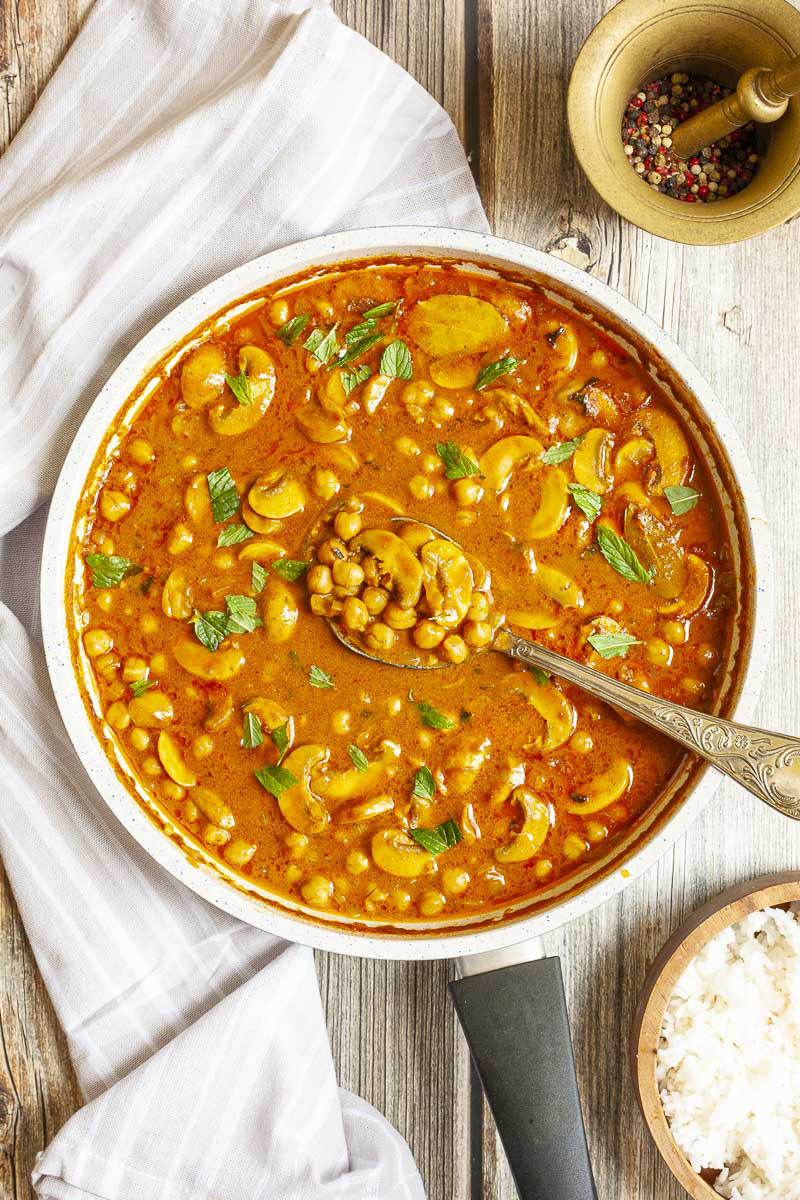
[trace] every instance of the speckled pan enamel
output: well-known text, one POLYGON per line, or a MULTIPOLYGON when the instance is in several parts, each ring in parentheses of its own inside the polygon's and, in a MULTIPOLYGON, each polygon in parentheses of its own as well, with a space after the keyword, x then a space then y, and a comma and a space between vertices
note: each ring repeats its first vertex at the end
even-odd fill
POLYGON ((270 282, 312 267, 383 255, 450 257, 484 271, 502 270, 528 278, 549 290, 560 302, 574 305, 634 348, 663 383, 669 377, 690 397, 700 444, 714 445, 717 462, 726 460, 723 472, 743 499, 738 516, 739 541, 747 570, 756 578, 745 636, 757 628, 759 636, 743 647, 736 685, 740 695, 727 714, 746 721, 752 716, 766 664, 771 637, 772 589, 767 525, 753 472, 733 427, 707 383, 662 330, 606 285, 554 258, 516 243, 463 231, 418 227, 397 227, 338 233, 290 246, 245 264, 188 299, 155 327, 125 359, 98 396, 79 429, 62 470, 50 510, 42 566, 42 621, 47 658, 55 694, 69 735, 90 777, 122 824, 158 863, 204 898, 246 922, 288 938, 333 951, 383 958, 432 958, 461 956, 508 946, 543 934, 612 897, 656 860, 685 832, 712 796, 719 778, 701 768, 686 769, 680 802, 661 799, 615 851, 538 898, 496 915, 458 921, 437 930, 397 925, 389 929, 311 915, 272 898, 194 847, 190 852, 155 823, 114 770, 86 712, 70 657, 64 584, 73 515, 99 445, 126 400, 154 364, 199 325, 270 282))

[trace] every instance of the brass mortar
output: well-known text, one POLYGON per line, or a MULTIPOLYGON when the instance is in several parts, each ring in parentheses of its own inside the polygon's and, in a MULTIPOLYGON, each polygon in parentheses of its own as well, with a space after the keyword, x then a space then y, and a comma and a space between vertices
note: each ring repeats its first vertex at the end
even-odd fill
POLYGON ((628 221, 663 238, 684 243, 710 245, 741 241, 762 233, 800 213, 800 97, 791 98, 785 115, 772 125, 759 127, 760 152, 763 156, 757 175, 740 193, 709 204, 688 204, 658 192, 635 174, 622 149, 621 120, 629 98, 646 83, 676 71, 705 75, 732 89, 747 68, 779 66, 800 53, 800 12, 785 0, 621 0, 594 28, 582 47, 572 71, 567 100, 569 130, 574 150, 589 180, 606 202, 628 221))

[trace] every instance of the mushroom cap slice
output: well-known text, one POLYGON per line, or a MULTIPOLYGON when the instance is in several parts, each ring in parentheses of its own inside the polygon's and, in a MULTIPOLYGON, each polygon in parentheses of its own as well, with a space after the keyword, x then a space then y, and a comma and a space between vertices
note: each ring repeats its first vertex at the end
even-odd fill
POLYGON ((613 435, 606 430, 598 427, 589 430, 576 450, 573 459, 573 469, 577 482, 600 495, 605 494, 612 485, 612 477, 609 471, 610 452, 613 442, 613 435))
POLYGON ((520 806, 524 819, 522 826, 505 845, 497 848, 494 853, 495 860, 502 863, 513 863, 526 861, 534 857, 544 844, 552 824, 554 815, 551 805, 525 787, 516 787, 512 793, 511 800, 520 806))
POLYGON ((651 472, 651 477, 648 482, 648 490, 656 494, 662 494, 665 487, 684 484, 690 468, 690 453, 687 441, 676 421, 663 410, 647 408, 637 413, 632 426, 633 432, 638 435, 643 435, 652 441, 656 453, 657 468, 651 472))
POLYGON ((322 799, 311 788, 312 770, 323 767, 329 759, 330 751, 326 746, 312 744, 303 746, 291 751, 281 765, 299 781, 282 792, 278 801, 280 811, 289 824, 297 831, 306 834, 320 834, 330 822, 330 814, 322 799))
POLYGON ((399 604, 406 609, 415 607, 420 597, 423 579, 423 568, 408 545, 399 537, 390 531, 379 529, 369 529, 363 531, 349 542, 351 548, 364 551, 378 559, 383 573, 387 574, 399 604))
POLYGON ((535 578, 547 596, 563 607, 581 609, 585 603, 582 591, 573 579, 557 568, 542 564, 537 564, 535 578))
POLYGON ((553 467, 546 470, 539 506, 536 512, 528 524, 526 531, 527 539, 540 540, 554 536, 562 526, 567 515, 569 499, 567 476, 559 467, 553 467))
POLYGON ((380 869, 393 876, 412 879, 435 871, 436 865, 434 856, 424 849, 402 829, 383 829, 374 834, 371 843, 371 851, 374 862, 380 869))
POLYGON ((418 302, 408 316, 408 331, 412 339, 428 354, 435 358, 482 353, 498 343, 507 333, 506 320, 494 305, 475 297, 462 295, 440 294, 418 302))
POLYGON ((659 614, 686 617, 690 616, 702 608, 713 586, 713 572, 711 566, 698 555, 688 553, 686 559, 687 580, 685 589, 675 601, 656 606, 656 610, 659 614))
POLYGON ((653 589, 665 600, 674 600, 684 591, 687 574, 686 565, 673 537, 663 523, 650 510, 630 505, 625 510, 624 525, 625 537, 645 567, 654 568, 653 589))
POLYGON ((446 539, 435 538, 424 545, 420 552, 423 574, 423 585, 430 614, 443 626, 454 629, 463 621, 470 606, 474 582, 472 570, 466 557, 459 547, 446 539))
POLYGON ((386 742, 380 758, 373 760, 365 770, 361 771, 354 767, 341 772, 326 774, 318 783, 318 791, 327 801, 342 802, 364 797, 376 792, 396 773, 400 747, 395 743, 386 742))
POLYGON ((226 680, 235 676, 245 664, 245 654, 239 647, 231 646, 212 652, 198 642, 183 638, 175 646, 174 654, 179 664, 191 674, 209 681, 226 680))
POLYGON ((256 478, 248 493, 248 502, 253 511, 260 516, 273 520, 283 520, 303 511, 306 503, 306 496, 303 487, 295 477, 284 472, 280 467, 256 478))
POLYGON ((221 351, 212 343, 206 342, 196 348, 187 358, 182 366, 180 380, 182 400, 192 409, 199 409, 213 402, 223 393, 225 387, 226 363, 221 351))
POLYGON ((517 689, 523 693, 546 723, 546 731, 541 744, 542 753, 548 753, 562 745, 570 738, 577 724, 577 716, 575 708, 560 689, 551 680, 540 684, 533 675, 514 674, 512 678, 517 689))
POLYGON ((541 442, 534 438, 526 435, 514 435, 500 440, 492 445, 481 457, 479 463, 481 473, 485 479, 487 489, 493 490, 498 495, 502 493, 508 485, 515 467, 532 458, 539 461, 543 448, 541 442))
POLYGON ((607 770, 594 778, 585 790, 586 801, 571 800, 566 806, 568 812, 580 815, 589 815, 605 808, 619 800, 629 789, 633 780, 633 768, 626 759, 615 759, 607 770))
POLYGON ((214 432, 223 436, 236 436, 249 431, 259 423, 270 406, 275 393, 276 373, 272 358, 267 352, 257 346, 247 345, 240 349, 238 359, 240 373, 244 373, 248 381, 251 399, 251 404, 241 404, 235 397, 227 398, 209 410, 209 421, 214 432))

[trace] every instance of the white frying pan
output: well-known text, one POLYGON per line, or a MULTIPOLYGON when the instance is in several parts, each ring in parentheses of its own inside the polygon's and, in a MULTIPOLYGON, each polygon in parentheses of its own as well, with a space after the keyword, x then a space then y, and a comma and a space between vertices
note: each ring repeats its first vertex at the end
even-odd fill
POLYGON ((140 341, 110 378, 84 419, 64 464, 50 509, 42 566, 42 625, 52 685, 70 738, 95 785, 126 829, 164 868, 210 902, 246 922, 283 937, 334 952, 395 959, 460 958, 462 978, 451 985, 452 995, 490 1102, 522 1200, 592 1200, 595 1196, 576 1084, 559 960, 545 957, 540 937, 613 896, 652 864, 686 831, 708 802, 720 779, 695 761, 688 761, 636 826, 568 880, 557 881, 534 902, 518 902, 504 911, 434 924, 398 922, 392 926, 323 915, 271 895, 230 871, 187 835, 184 844, 165 836, 158 824, 164 817, 152 800, 136 801, 134 779, 127 787, 108 760, 86 711, 70 659, 65 585, 72 518, 103 437, 149 369, 194 330, 210 326, 221 312, 231 315, 241 297, 307 268, 384 255, 448 258, 481 272, 506 271, 539 284, 555 299, 597 322, 640 360, 671 396, 692 430, 720 494, 740 582, 740 604, 720 705, 724 714, 748 722, 756 702, 771 639, 772 579, 766 521, 753 472, 734 428, 705 381, 676 345, 650 320, 604 284, 547 255, 517 243, 463 231, 418 227, 394 227, 345 232, 313 239, 265 255, 224 276, 184 302, 140 341))

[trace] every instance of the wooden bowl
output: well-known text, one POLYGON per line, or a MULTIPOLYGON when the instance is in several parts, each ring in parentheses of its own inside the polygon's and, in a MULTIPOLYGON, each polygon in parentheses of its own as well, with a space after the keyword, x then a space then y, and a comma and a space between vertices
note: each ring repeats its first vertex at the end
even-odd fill
POLYGON ((630 1047, 633 1082, 642 1114, 655 1143, 673 1175, 694 1200, 719 1200, 719 1194, 693 1169, 673 1138, 660 1099, 656 1077, 656 1056, 664 1014, 676 983, 690 962, 710 940, 724 929, 752 912, 800 900, 800 871, 763 876, 734 886, 708 902, 693 913, 668 940, 653 963, 645 981, 631 1030, 630 1047))
POLYGON ((585 174, 604 200, 628 221, 660 237, 689 244, 715 245, 740 241, 762 233, 800 213, 800 97, 794 97, 781 120, 758 129, 763 160, 755 178, 737 194, 710 204, 687 204, 650 188, 636 175, 623 152, 620 122, 629 97, 646 83, 678 70, 707 76, 732 87, 744 71, 753 66, 775 67, 800 54, 800 11, 788 0, 644 0, 621 0, 590 33, 574 65, 567 98, 568 123, 573 147, 585 174))

